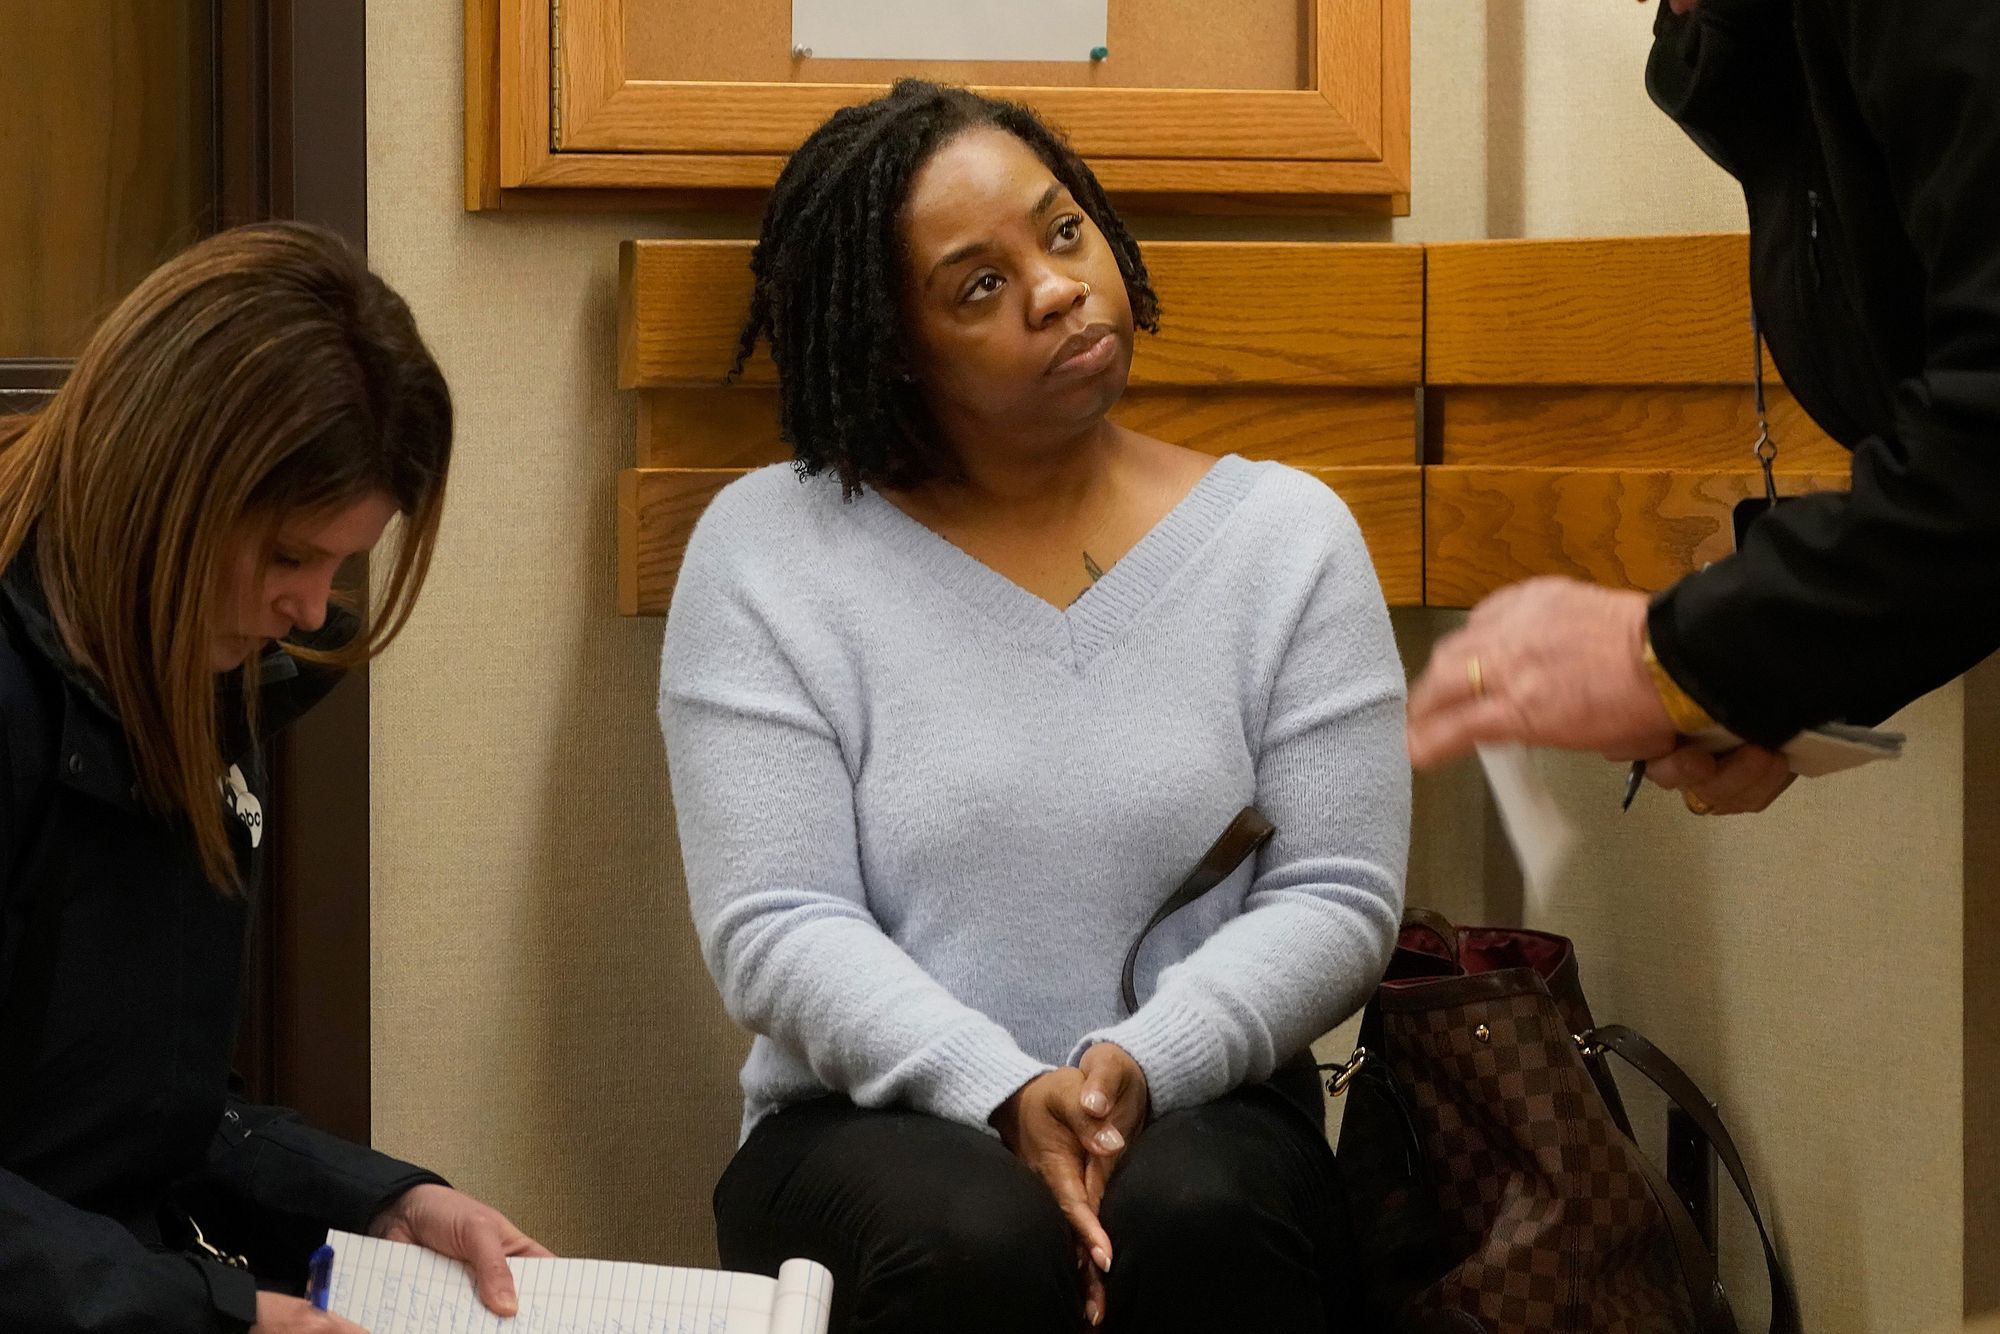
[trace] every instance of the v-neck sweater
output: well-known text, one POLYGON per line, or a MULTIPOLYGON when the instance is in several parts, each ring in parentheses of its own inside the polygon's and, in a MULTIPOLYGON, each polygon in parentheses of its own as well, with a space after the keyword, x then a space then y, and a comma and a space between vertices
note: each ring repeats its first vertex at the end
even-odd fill
POLYGON ((838 481, 767 467, 726 487, 707 508, 688 545, 666 626, 659 705, 693 922, 729 1013, 756 1034, 744 1071, 745 1133, 770 1110, 834 1090, 868 1107, 902 1105, 979 1128, 1020 1085, 1103 1041, 1121 1044, 1144 1070, 1156 1114, 1206 1102, 1272 1071, 1359 1007, 1384 968, 1401 913, 1411 785, 1403 744, 1403 678, 1379 584, 1351 514, 1326 485, 1290 467, 1227 456, 1070 607, 1059 609, 967 555, 872 491, 844 501, 838 481), (1139 955, 1137 1013, 1123 1014, 1118 978, 1130 941, 1241 808, 1254 803, 1278 828, 1270 843, 1226 881, 1153 931, 1139 955))

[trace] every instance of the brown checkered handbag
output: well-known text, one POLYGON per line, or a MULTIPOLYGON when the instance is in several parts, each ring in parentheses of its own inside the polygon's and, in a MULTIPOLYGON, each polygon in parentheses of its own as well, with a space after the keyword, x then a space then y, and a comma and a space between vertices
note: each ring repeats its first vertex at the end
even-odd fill
POLYGON ((1793 1289, 1767 1232, 1733 1141, 1700 1090, 1656 1048, 1628 1028, 1595 1026, 1580 985, 1573 947, 1567 938, 1528 930, 1454 927, 1433 913, 1409 914, 1392 965, 1363 1017, 1360 1050, 1329 1079, 1329 1090, 1347 1098, 1338 1148, 1377 1328, 1397 1334, 1737 1334, 1737 1324, 1719 1283, 1715 1255, 1687 1207, 1636 1143, 1605 1056, 1615 1053, 1658 1084, 1704 1134, 1740 1191, 1761 1237, 1771 1285, 1773 1334, 1799 1334, 1799 1314, 1793 1289))

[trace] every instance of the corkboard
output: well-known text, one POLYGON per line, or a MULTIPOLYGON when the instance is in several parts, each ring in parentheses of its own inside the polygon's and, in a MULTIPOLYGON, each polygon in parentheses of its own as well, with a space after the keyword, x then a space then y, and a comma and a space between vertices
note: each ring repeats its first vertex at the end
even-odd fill
POLYGON ((690 0, 627 0, 625 7, 625 72, 634 79, 689 82, 877 84, 908 76, 993 87, 1187 88, 1296 91, 1312 87, 1312 2, 1308 0, 1127 0, 1109 0, 1108 58, 1101 62, 927 62, 832 60, 794 57, 791 48, 791 0, 737 0, 721 5, 690 0))

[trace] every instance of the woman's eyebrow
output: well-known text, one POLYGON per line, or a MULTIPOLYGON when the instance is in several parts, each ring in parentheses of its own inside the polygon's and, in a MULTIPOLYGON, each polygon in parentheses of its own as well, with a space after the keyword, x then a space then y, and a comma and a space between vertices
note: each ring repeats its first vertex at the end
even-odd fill
MULTIPOLYGON (((991 248, 992 243, 989 238, 958 247, 948 252, 935 263, 926 280, 926 284, 934 280, 941 270, 974 257, 991 248)), ((1038 218, 1065 192, 1065 188, 1060 181, 1051 183, 1035 203, 1028 215, 1031 219, 1038 218)))
POLYGON ((318 558, 335 558, 338 554, 307 540, 290 537, 280 532, 275 538, 274 545, 285 548, 293 553, 318 558))

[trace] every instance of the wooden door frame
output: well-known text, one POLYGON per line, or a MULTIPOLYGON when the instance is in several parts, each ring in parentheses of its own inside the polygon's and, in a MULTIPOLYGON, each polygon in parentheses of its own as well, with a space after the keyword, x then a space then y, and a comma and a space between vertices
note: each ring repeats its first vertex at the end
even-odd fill
MULTIPOLYGON (((366 1143, 371 1129, 369 718, 367 672, 358 669, 319 705, 286 730, 273 748, 272 840, 239 1059, 252 1096, 294 1107, 320 1128, 366 1143)), ((216 0, 217 222, 223 226, 266 218, 291 218, 325 225, 365 250, 367 239, 365 6, 345 0, 216 0)), ((350 588, 366 594, 365 561, 346 575, 350 588)))
MULTIPOLYGON (((252 952, 236 1063, 251 1097, 295 1107, 316 1125, 364 1143, 370 1135, 370 1077, 368 689, 365 672, 357 672, 281 737, 273 752, 272 843, 252 952)), ((212 93, 211 142, 215 188, 205 231, 269 218, 295 218, 326 225, 365 249, 367 237, 365 59, 365 7, 350 0, 209 0, 212 93)), ((35 409, 58 390, 71 368, 68 359, 0 357, 0 413, 35 409)), ((366 567, 349 575, 365 591, 366 567)))

